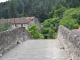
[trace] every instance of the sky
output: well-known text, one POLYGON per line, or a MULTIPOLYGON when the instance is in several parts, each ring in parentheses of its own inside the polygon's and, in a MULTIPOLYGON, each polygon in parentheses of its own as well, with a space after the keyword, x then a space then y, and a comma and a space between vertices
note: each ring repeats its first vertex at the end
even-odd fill
POLYGON ((0 2, 5 2, 9 0, 7 0, 0 0, 0 2))

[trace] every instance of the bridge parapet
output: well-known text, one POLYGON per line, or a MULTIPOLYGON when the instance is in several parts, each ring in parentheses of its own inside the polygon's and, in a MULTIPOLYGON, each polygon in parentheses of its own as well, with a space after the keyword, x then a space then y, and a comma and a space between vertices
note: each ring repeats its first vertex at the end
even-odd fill
POLYGON ((60 41, 64 47, 67 52, 69 53, 72 58, 72 60, 80 60, 80 35, 71 31, 65 27, 61 25, 62 26, 59 26, 58 32, 58 36, 57 37, 59 41, 60 39, 60 41))
POLYGON ((32 39, 31 35, 29 34, 27 30, 23 27, 20 27, 15 29, 4 31, 5 32, 0 32, 0 54, 3 54, 4 52, 17 44, 29 39, 32 39))

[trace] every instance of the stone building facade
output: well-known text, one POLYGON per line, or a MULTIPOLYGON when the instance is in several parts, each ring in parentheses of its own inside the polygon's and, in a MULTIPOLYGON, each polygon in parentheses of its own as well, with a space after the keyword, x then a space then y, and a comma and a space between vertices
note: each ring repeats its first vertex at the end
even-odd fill
POLYGON ((28 27, 34 24, 36 24, 38 27, 38 31, 41 32, 41 25, 38 19, 39 18, 33 17, 24 17, 20 18, 14 18, 6 19, 2 19, 1 18, 0 23, 10 22, 11 24, 11 29, 13 29, 17 27, 26 27, 24 28, 28 29, 28 27))

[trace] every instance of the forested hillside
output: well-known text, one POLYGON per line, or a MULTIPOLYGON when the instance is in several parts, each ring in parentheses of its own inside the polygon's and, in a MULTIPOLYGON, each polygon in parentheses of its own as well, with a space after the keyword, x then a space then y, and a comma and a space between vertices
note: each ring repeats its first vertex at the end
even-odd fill
POLYGON ((0 3, 0 19, 7 18, 13 18, 20 17, 33 16, 37 17, 40 21, 42 25, 42 33, 44 37, 44 38, 48 39, 46 38, 56 38, 58 27, 59 25, 63 25, 68 28, 70 29, 74 29, 79 27, 80 25, 80 0, 9 0, 9 1, 2 3, 0 3))
MULTIPOLYGON (((52 8, 57 8, 57 10, 60 4, 68 8, 72 8, 79 7, 80 5, 80 1, 79 0, 9 0, 9 1, 1 3, 0 4, 0 18, 9 18, 10 16, 9 11, 11 11, 9 10, 13 8, 10 7, 15 7, 16 11, 16 13, 17 15, 13 17, 17 17, 16 16, 18 17, 27 16, 37 16, 35 17, 39 18, 39 19, 42 23, 45 19, 49 18, 49 14, 52 8), (12 1, 12 3, 10 2, 12 1), (11 4, 10 5, 10 3, 11 3, 11 4)), ((13 9, 13 10, 14 10, 15 9, 13 9)))
POLYGON ((22 17, 22 16, 36 16, 37 18, 39 18, 40 21, 43 22, 46 19, 48 18, 48 15, 49 13, 53 7, 57 7, 60 3, 63 2, 64 0, 62 1, 62 0, 9 0, 9 1, 3 3, 0 3, 0 18, 8 18, 11 17, 11 14, 9 14, 10 13, 9 11, 10 11, 10 8, 14 13, 15 14, 15 11, 16 11, 16 13, 17 15, 13 17, 22 17), (13 10, 16 9, 14 12, 13 10), (12 7, 14 7, 12 8, 12 7), (13 8, 15 8, 13 9, 13 8), (12 1, 12 2, 11 2, 12 1))

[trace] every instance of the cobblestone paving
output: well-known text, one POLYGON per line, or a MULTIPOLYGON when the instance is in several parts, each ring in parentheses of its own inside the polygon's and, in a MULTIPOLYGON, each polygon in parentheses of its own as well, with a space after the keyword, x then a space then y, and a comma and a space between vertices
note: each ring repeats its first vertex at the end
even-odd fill
POLYGON ((26 41, 20 44, 7 53, 1 57, 0 56, 0 60, 66 60, 70 58, 67 54, 64 49, 59 49, 62 47, 58 40, 30 40, 26 41))

